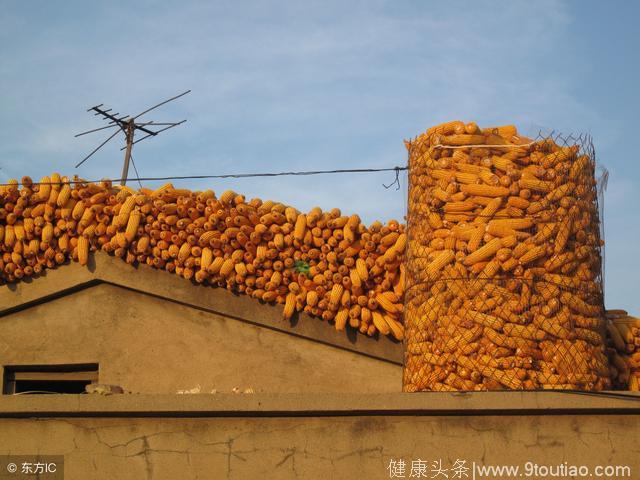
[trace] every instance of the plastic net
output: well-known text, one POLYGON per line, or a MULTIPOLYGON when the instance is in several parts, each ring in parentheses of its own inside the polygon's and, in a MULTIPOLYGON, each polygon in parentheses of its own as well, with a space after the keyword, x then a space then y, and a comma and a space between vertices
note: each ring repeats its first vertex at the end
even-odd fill
POLYGON ((601 239, 593 143, 589 136, 567 137, 558 134, 532 139, 521 137, 514 126, 481 129, 474 123, 451 122, 432 128, 406 145, 409 151, 409 176, 405 308, 405 360, 403 386, 405 391, 536 389, 600 390, 611 387, 608 359, 605 352, 601 264, 601 239))

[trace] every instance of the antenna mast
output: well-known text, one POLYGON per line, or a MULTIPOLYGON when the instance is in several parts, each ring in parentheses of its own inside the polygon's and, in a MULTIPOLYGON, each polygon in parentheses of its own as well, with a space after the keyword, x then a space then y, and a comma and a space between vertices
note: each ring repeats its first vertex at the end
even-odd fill
POLYGON ((132 155, 133 145, 143 140, 186 122, 186 119, 179 122, 164 122, 160 123, 152 121, 136 123, 136 119, 161 106, 167 103, 183 96, 191 92, 191 89, 159 103, 134 116, 123 115, 119 117, 119 113, 111 114, 112 109, 104 109, 102 104, 97 105, 88 109, 87 111, 93 111, 95 116, 100 116, 105 120, 109 120, 108 125, 80 133, 74 136, 79 137, 91 133, 112 128, 117 128, 117 130, 83 159, 74 167, 78 168, 81 165, 118 134, 121 132, 125 135, 125 146, 120 150, 125 150, 121 181, 121 185, 126 185, 130 162, 135 165, 132 155), (136 130, 148 134, 138 139, 134 140, 136 130), (152 127, 164 127, 154 131, 152 127))

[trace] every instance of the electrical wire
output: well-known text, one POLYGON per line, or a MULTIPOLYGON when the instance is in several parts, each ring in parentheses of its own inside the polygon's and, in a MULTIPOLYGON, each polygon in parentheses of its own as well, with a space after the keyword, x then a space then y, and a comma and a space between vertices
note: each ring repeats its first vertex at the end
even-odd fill
POLYGON ((132 163, 132 165, 136 174, 136 178, 140 188, 143 188, 143 186, 140 180, 140 177, 134 160, 132 155, 130 155, 130 159, 132 163))
MULTIPOLYGON (((397 167, 385 168, 341 169, 329 170, 301 171, 295 172, 291 171, 285 172, 263 173, 230 174, 216 175, 194 175, 176 176, 154 177, 142 177, 137 180, 141 181, 160 181, 177 180, 200 179, 236 179, 266 177, 291 176, 306 176, 328 174, 363 173, 388 172, 390 171, 397 172, 409 169, 407 166, 395 166, 397 167)), ((86 179, 71 180, 65 183, 71 184, 94 183, 105 181, 109 181, 115 183, 129 179, 118 178, 114 179, 84 180, 86 179)), ((46 184, 50 185, 63 183, 64 182, 31 182, 31 185, 37 185, 46 184)), ((0 186, 10 186, 23 185, 22 181, 15 183, 0 183, 0 186)))

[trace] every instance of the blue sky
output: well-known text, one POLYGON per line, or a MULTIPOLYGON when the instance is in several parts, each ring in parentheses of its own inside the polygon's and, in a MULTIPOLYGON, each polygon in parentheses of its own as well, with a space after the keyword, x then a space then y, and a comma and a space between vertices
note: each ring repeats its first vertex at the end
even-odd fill
MULTIPOLYGON (((627 309, 638 314, 640 173, 636 141, 640 108, 637 90, 640 4, 636 2, 559 1, 449 2, 408 1, 212 2, 141 2, 102 2, 91 7, 87 2, 4 2, 0 17, 0 181, 27 174, 38 178, 53 171, 90 178, 118 177, 121 167, 120 145, 113 142, 77 171, 73 166, 106 136, 103 132, 75 140, 74 134, 102 123, 84 110, 100 102, 125 113, 132 113, 189 88, 192 94, 149 115, 154 121, 188 119, 188 123, 138 145, 133 153, 141 176, 206 174, 335 168, 391 167, 407 161, 402 139, 415 136, 436 123, 457 118, 484 126, 514 123, 525 133, 545 128, 568 132, 589 132, 594 138, 599 162, 611 172, 605 203, 606 257, 606 307, 627 309)), ((303 209, 340 206, 346 212, 358 212, 365 220, 401 218, 405 209, 406 181, 399 192, 381 187, 393 179, 390 173, 265 179, 175 182, 193 188, 234 189, 249 196, 276 199, 303 209)))

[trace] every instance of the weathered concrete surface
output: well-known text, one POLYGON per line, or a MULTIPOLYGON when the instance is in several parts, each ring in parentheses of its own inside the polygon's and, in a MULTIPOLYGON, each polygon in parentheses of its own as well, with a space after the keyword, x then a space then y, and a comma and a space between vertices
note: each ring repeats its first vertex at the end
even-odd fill
POLYGON ((533 392, 517 391, 491 392, 460 392, 450 393, 426 392, 417 394, 397 393, 364 394, 342 393, 320 394, 263 394, 131 395, 26 395, 0 396, 0 417, 105 416, 177 416, 181 417, 230 416, 291 416, 408 415, 452 416, 467 415, 481 416, 492 415, 594 415, 599 414, 640 415, 640 394, 632 392, 611 395, 607 393, 588 395, 581 393, 550 391, 533 392))
MULTIPOLYGON (((297 315, 289 322, 282 321, 282 307, 261 303, 244 295, 234 295, 224 289, 201 286, 170 273, 145 266, 132 267, 121 260, 102 253, 90 256, 90 264, 85 268, 74 262, 45 272, 42 277, 0 287, 0 325, 4 324, 3 317, 37 304, 101 283, 108 283, 141 293, 166 299, 172 302, 302 337, 398 364, 402 364, 402 345, 388 337, 372 338, 358 334, 349 328, 347 334, 336 332, 333 326, 305 314, 297 315)), ((173 304, 167 304, 167 308, 173 308, 173 304)))
POLYGON ((257 392, 396 392, 401 390, 401 366, 285 333, 116 286, 103 283, 0 317, 0 365, 83 363, 100 363, 99 382, 119 385, 127 390, 140 393, 174 393, 178 390, 200 389, 204 394, 213 391, 230 392, 234 387, 251 388, 257 392))
MULTIPOLYGON (((450 469, 456 460, 465 460, 467 465, 524 465, 529 462, 545 465, 629 466, 632 478, 640 477, 640 423, 638 419, 638 398, 613 400, 575 395, 524 393, 513 396, 507 393, 473 394, 463 397, 438 393, 430 395, 324 396, 285 395, 281 396, 124 396, 101 398, 82 396, 35 398, 1 398, 0 409, 4 416, 40 403, 36 412, 50 402, 63 417, 53 418, 32 412, 33 418, 0 418, 0 452, 6 454, 64 454, 66 479, 164 479, 187 478, 277 479, 390 478, 387 468, 391 459, 406 461, 405 478, 409 478, 411 460, 442 461, 442 467, 450 469), (87 418, 89 414, 108 415, 108 404, 116 405, 121 410, 112 414, 133 416, 116 418, 87 418), (317 408, 330 397, 327 411, 304 415, 309 407, 317 408), (142 418, 135 415, 163 408, 159 418, 142 418), (203 414, 205 418, 177 418, 181 411, 188 415, 203 414), (511 401, 514 407, 495 411, 491 404, 508 405, 511 401), (524 416, 521 412, 539 406, 538 414, 524 416), (348 411, 350 401, 357 407, 358 413, 348 411), (611 415, 600 413, 609 404, 611 415), (259 404, 268 407, 269 411, 261 410, 259 404), (84 417, 71 417, 74 412, 84 417), (437 411, 429 407, 437 403, 437 411)), ((502 475, 484 478, 514 478, 502 475)))

